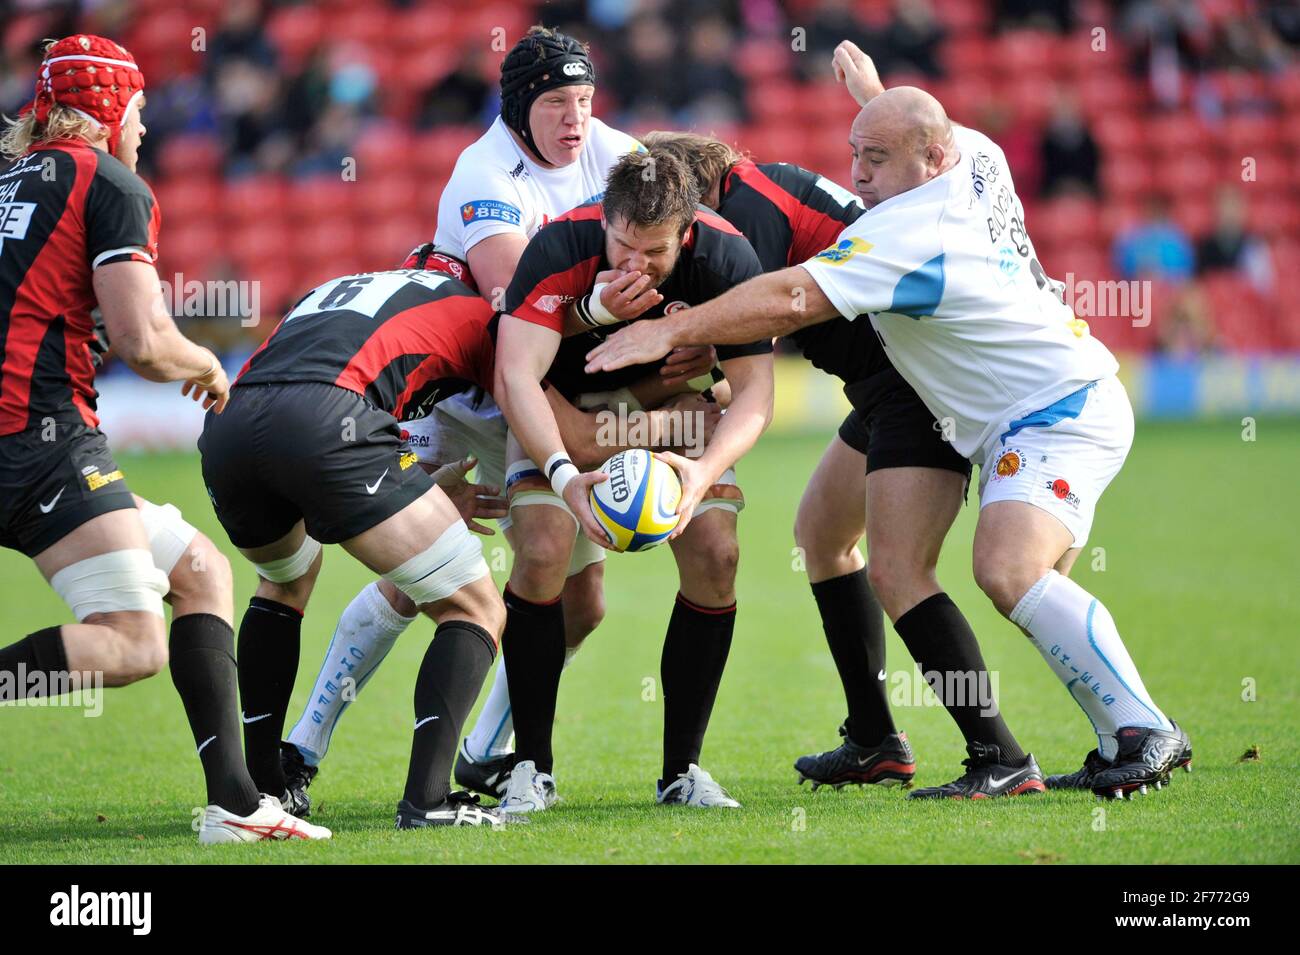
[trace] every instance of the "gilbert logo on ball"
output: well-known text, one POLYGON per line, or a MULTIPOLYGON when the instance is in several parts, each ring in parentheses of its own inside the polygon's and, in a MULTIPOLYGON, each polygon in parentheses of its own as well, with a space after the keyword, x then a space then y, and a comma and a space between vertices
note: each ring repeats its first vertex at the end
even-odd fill
POLYGON ((590 502, 594 516, 608 534, 615 550, 622 552, 646 550, 663 542, 676 527, 679 520, 676 510, 682 494, 680 481, 674 469, 644 449, 633 449, 613 455, 600 468, 610 479, 590 488, 590 502))

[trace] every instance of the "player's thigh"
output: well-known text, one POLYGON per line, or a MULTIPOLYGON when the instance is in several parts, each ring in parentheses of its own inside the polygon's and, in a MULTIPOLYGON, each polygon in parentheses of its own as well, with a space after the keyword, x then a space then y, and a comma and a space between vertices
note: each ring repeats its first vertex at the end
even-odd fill
POLYGON ((58 572, 75 563, 93 557, 120 550, 148 550, 148 535, 136 509, 127 508, 112 511, 94 517, 74 529, 49 547, 34 556, 33 560, 48 581, 58 572))
POLYGON ((820 555, 840 555, 854 548, 865 532, 866 455, 849 444, 838 434, 828 445, 810 479, 799 502, 795 524, 795 543, 813 558, 820 555))
POLYGON ((870 471, 866 476, 866 526, 868 558, 872 563, 879 561, 890 567, 924 572, 933 570, 937 563, 945 538, 962 504, 966 485, 966 477, 956 471, 927 467, 893 467, 870 471))
POLYGON ((430 485, 424 494, 414 499, 400 510, 359 534, 341 542, 344 549, 375 573, 386 574, 429 548, 456 523, 463 523, 455 507, 443 491, 435 485, 430 485))

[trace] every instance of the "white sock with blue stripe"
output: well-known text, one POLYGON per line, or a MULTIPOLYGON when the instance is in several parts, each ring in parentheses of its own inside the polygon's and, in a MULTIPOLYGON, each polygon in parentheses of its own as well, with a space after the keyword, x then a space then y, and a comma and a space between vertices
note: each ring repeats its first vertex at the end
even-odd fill
POLYGON ((1089 717, 1098 736, 1100 754, 1110 760, 1116 753, 1115 731, 1124 725, 1172 729, 1172 724, 1152 701, 1111 617, 1102 603, 1068 578, 1051 570, 1023 596, 1009 618, 1024 629, 1058 678, 1089 717))
MULTIPOLYGON (((496 674, 489 695, 477 720, 466 740, 465 748, 473 761, 480 761, 511 752, 513 747, 513 725, 504 655, 499 660, 496 674)), ((566 648, 564 668, 568 666, 578 648, 566 648)))
POLYGON ((376 582, 372 582, 354 598, 341 615, 311 695, 302 715, 287 738, 300 749, 309 765, 317 765, 325 756, 339 718, 392 648, 396 640, 415 618, 402 616, 387 601, 376 582))

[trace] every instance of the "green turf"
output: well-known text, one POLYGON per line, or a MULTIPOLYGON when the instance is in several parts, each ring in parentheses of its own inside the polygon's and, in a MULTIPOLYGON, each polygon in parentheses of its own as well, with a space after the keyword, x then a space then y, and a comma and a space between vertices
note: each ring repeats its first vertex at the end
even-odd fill
MULTIPOLYGON (((1084 553, 1074 577, 1110 607, 1157 701, 1190 731, 1196 751, 1195 773, 1176 776, 1172 788, 1137 802, 1102 806, 1089 794, 1058 794, 981 804, 916 804, 896 790, 811 791, 794 786, 793 758, 834 744, 844 704, 805 579, 792 565, 791 529, 797 497, 826 439, 768 437, 745 463, 739 627, 702 761, 746 807, 735 813, 654 807, 662 703, 643 700, 644 680, 657 678, 660 645, 674 590, 674 569, 667 549, 608 561, 608 619, 564 675, 556 730, 557 776, 563 802, 531 823, 504 831, 396 832, 390 828, 404 777, 410 733, 412 677, 433 630, 427 621, 409 630, 343 721, 314 793, 317 821, 335 828, 333 843, 200 849, 189 826, 203 798, 200 772, 178 698, 166 675, 108 695, 101 719, 58 708, 0 710, 0 862, 898 862, 1221 863, 1300 862, 1300 825, 1292 803, 1297 769, 1297 621, 1300 617, 1293 538, 1299 518, 1300 422, 1263 421, 1256 442, 1242 442, 1239 424, 1142 425, 1130 462, 1104 499, 1090 545, 1105 548, 1104 572, 1084 553), (1242 700, 1246 679, 1254 680, 1256 701, 1242 700), (1238 761, 1254 745, 1258 761, 1238 761)), ((1087 721, 1022 636, 996 614, 970 581, 969 548, 976 511, 972 504, 958 518, 940 574, 980 635, 988 665, 999 672, 1001 703, 1009 724, 1047 772, 1073 770, 1093 743, 1087 721)), ((337 614, 368 577, 332 548, 308 616, 292 719, 297 717, 337 614)), ((135 490, 177 503, 195 524, 222 541, 190 456, 161 456, 121 461, 135 490)), ((5 642, 68 616, 23 558, 5 551, 0 557, 5 642)), ((944 782, 959 770, 961 739, 940 707, 909 705, 895 711, 918 753, 920 785, 944 782)), ((901 644, 890 634, 890 673, 912 667, 901 644)), ((237 605, 252 591, 251 572, 237 565, 237 605)))

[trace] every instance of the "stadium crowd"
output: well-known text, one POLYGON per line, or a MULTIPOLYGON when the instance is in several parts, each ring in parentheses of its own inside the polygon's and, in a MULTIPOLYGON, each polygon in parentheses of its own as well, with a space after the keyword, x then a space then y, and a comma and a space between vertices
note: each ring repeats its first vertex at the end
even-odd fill
MULTIPOLYGON (((1038 250, 1049 275, 1075 280, 1150 279, 1155 319, 1149 328, 1105 316, 1092 320, 1096 333, 1115 349, 1180 353, 1300 349, 1300 327, 1278 305, 1300 293, 1300 60, 1300 5, 1292 0, 906 0, 868 5, 845 0, 591 0, 466 4, 407 0, 301 3, 254 0, 123 0, 81 3, 10 0, 0 41, 0 110, 10 115, 26 100, 43 39, 82 30, 117 36, 134 52, 151 87, 140 167, 163 209, 160 274, 190 279, 256 279, 264 313, 274 313, 325 277, 389 266, 432 233, 438 198, 456 158, 498 111, 497 72, 502 55, 533 21, 559 27, 591 43, 598 76, 597 116, 634 133, 673 127, 711 131, 759 158, 800 163, 841 181, 848 175, 848 147, 825 131, 845 128, 855 109, 824 67, 836 42, 850 37, 877 60, 887 85, 915 84, 936 93, 956 120, 984 130, 1004 148, 1016 173, 1038 250)), ((250 329, 230 319, 188 318, 186 331, 224 351, 245 353, 274 326, 270 320, 250 329)))

